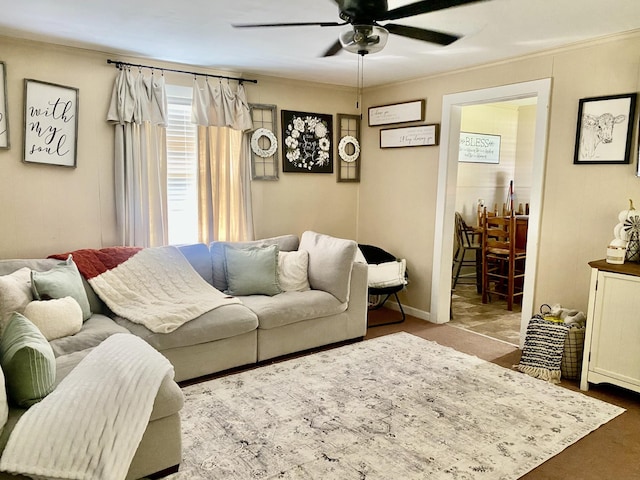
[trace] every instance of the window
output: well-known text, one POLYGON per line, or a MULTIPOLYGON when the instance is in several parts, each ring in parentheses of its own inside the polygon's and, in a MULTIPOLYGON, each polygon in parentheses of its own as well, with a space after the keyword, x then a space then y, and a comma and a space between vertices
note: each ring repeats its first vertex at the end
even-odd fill
POLYGON ((170 244, 177 244, 194 243, 198 241, 198 198, 197 194, 198 182, 197 153, 197 126, 191 123, 192 88, 172 85, 166 85, 168 107, 167 144, 167 199, 168 239, 170 244))

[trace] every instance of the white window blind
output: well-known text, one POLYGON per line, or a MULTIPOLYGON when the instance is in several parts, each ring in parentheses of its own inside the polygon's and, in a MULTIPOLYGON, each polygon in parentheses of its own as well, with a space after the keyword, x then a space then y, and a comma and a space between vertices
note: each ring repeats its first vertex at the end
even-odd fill
POLYGON ((166 85, 168 108, 167 143, 167 176, 168 238, 170 244, 196 243, 198 238, 198 214, 197 191, 198 186, 197 169, 197 126, 191 123, 192 88, 172 85, 166 85))

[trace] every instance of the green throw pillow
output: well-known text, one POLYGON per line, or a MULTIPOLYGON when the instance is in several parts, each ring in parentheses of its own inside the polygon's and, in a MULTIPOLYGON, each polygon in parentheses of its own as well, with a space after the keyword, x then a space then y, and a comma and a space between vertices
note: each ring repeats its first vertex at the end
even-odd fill
POLYGON ((56 371, 56 362, 52 348, 48 342, 36 326, 20 313, 14 313, 0 340, 0 364, 5 375, 8 395, 16 404, 22 407, 28 407, 41 400, 51 391, 55 381, 56 371))
POLYGON ((227 292, 231 295, 240 296, 259 294, 272 296, 281 292, 278 283, 277 271, 278 265, 278 245, 272 245, 265 247, 241 249, 225 247, 225 256, 228 288, 227 292))
POLYGON ((32 289, 33 295, 36 300, 58 299, 70 296, 76 300, 82 309, 83 316, 83 320, 87 320, 91 315, 90 305, 88 299, 81 276, 76 265, 73 260, 70 254, 67 260, 58 264, 48 271, 40 272, 32 271, 31 275, 32 289))

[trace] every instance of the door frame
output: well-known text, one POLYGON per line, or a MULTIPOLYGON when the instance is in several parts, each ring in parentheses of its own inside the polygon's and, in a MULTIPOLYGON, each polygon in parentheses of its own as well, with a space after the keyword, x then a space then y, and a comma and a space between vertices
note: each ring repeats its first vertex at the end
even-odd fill
POLYGON ((458 148, 462 108, 465 106, 499 102, 533 97, 537 97, 536 120, 533 151, 532 178, 527 246, 527 258, 523 291, 520 343, 522 345, 527 324, 533 312, 533 301, 537 268, 537 260, 546 158, 551 90, 551 78, 537 80, 447 95, 443 95, 440 141, 439 166, 432 278, 430 321, 437 323, 447 323, 450 318, 450 311, 452 276, 454 221, 458 166, 458 148))

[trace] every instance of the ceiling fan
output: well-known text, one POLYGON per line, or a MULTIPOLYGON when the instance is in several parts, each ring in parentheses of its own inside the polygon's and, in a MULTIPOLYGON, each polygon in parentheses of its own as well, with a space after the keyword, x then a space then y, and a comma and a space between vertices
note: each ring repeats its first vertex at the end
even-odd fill
POLYGON ((339 16, 344 22, 307 22, 285 23, 251 24, 234 24, 235 28, 280 27, 313 26, 327 27, 351 25, 350 29, 341 33, 339 39, 327 49, 323 56, 333 56, 343 49, 363 56, 369 53, 376 53, 384 48, 389 33, 441 45, 447 45, 459 39, 459 36, 447 33, 391 23, 380 25, 379 21, 397 20, 431 12, 477 2, 483 0, 422 0, 389 10, 387 0, 333 0, 339 5, 339 16))

